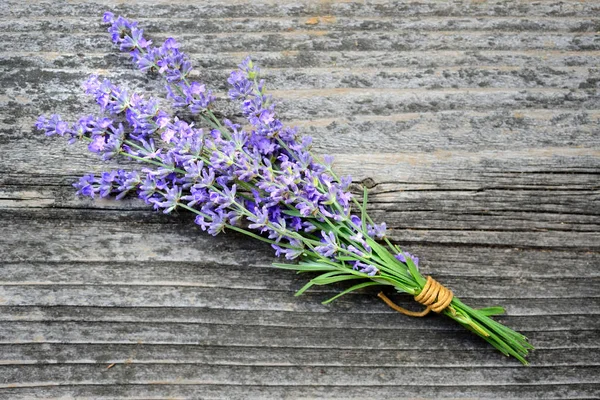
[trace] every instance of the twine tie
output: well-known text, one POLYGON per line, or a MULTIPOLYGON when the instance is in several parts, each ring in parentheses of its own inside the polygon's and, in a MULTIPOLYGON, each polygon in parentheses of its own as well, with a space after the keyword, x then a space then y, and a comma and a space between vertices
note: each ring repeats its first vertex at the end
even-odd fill
POLYGON ((378 295, 389 307, 403 314, 414 317, 422 317, 426 315, 431 311, 439 313, 449 306, 453 298, 453 292, 439 283, 430 276, 427 276, 427 280, 425 285, 419 294, 414 296, 415 301, 426 306, 426 309, 420 312, 416 312, 405 309, 395 304, 381 292, 378 295))

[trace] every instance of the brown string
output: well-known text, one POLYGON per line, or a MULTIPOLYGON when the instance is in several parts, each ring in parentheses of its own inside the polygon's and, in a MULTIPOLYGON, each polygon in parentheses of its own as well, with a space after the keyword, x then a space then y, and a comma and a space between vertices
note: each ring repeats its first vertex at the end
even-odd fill
POLYGON ((431 311, 439 313, 449 306, 453 298, 453 292, 439 283, 430 276, 428 276, 425 285, 419 294, 414 296, 415 301, 426 306, 426 309, 420 312, 410 311, 398 306, 381 292, 378 295, 385 303, 393 309, 403 314, 414 317, 422 317, 426 315, 431 311))

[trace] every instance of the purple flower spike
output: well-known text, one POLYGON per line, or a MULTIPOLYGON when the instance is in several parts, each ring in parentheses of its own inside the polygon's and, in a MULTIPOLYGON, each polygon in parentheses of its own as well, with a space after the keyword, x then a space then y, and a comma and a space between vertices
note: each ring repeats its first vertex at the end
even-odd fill
POLYGON ((378 225, 377 224, 373 225, 367 225, 368 235, 372 237, 372 238, 383 239, 385 236, 387 227, 385 222, 378 225))
POLYGON ((77 189, 77 195, 87 196, 93 198, 98 191, 98 187, 97 182, 93 174, 89 174, 84 176, 80 178, 78 182, 72 185, 77 189))
POLYGON ((40 116, 37 121, 35 125, 38 130, 43 130, 46 136, 50 136, 57 135, 62 136, 69 131, 69 127, 67 123, 61 120, 60 115, 52 114, 49 119, 44 116, 40 116))

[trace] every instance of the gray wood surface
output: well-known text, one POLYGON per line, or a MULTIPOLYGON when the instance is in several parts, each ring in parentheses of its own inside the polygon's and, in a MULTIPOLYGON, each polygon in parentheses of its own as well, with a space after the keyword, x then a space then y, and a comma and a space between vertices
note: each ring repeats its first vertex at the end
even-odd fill
MULTIPOLYGON (((389 1, 204 1, 194 5, 187 1, 4 1, 0 3, 0 295, 0 399, 59 398, 274 398, 568 398, 600 398, 600 70, 600 4, 595 0, 389 1), (218 110, 234 117, 237 111, 224 101, 224 78, 248 52, 260 64, 277 99, 282 120, 314 136, 316 152, 336 155, 336 169, 370 188, 370 214, 389 225, 392 239, 421 257, 424 273, 432 273, 472 306, 503 305, 509 314, 497 319, 525 333, 536 347, 529 368, 500 355, 481 340, 438 315, 415 320, 390 311, 370 290, 352 294, 327 307, 319 303, 343 287, 316 288, 298 299, 292 296, 306 278, 270 267, 273 258, 269 247, 231 232, 214 239, 199 231, 185 212, 169 216, 155 214, 139 201, 93 201, 77 198, 71 185, 80 175, 117 165, 99 162, 80 145, 71 146, 32 131, 38 114, 57 112, 70 119, 96 108, 78 87, 90 73, 102 74, 146 92, 160 92, 161 82, 136 72, 111 44, 99 17, 108 9, 138 20, 156 42, 174 35, 195 60, 199 74, 219 92, 218 110)), ((394 296, 398 304, 411 307, 410 297, 394 296)))

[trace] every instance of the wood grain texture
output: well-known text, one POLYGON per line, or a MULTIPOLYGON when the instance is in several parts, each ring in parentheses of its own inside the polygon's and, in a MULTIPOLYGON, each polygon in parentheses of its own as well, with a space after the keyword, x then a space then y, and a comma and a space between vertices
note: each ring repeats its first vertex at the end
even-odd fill
MULTIPOLYGON (((0 399, 65 398, 91 399, 142 398, 265 399, 464 398, 600 398, 600 76, 600 5, 593 0, 389 1, 181 1, 6 1, 0 4, 0 296, 0 399), (197 76, 210 83, 218 95, 217 110, 235 120, 241 116, 225 99, 225 77, 248 52, 261 65, 284 121, 313 136, 316 152, 336 155, 336 170, 354 177, 353 191, 369 187, 371 216, 388 224, 391 239, 421 257, 424 272, 433 274, 472 306, 504 305, 508 313, 497 320, 525 333, 536 347, 529 369, 502 357, 483 341, 443 318, 409 319, 390 310, 369 290, 353 293, 326 307, 320 303, 344 286, 317 288, 296 299, 293 294, 307 278, 273 268, 270 247, 230 232, 213 239, 199 231, 188 214, 156 215, 140 202, 77 199, 71 185, 80 175, 123 164, 99 162, 82 148, 34 133, 32 125, 39 113, 59 112, 68 120, 96 108, 78 87, 89 74, 100 74, 147 93, 162 93, 162 82, 135 71, 110 43, 99 16, 108 9, 138 19, 155 42, 175 35, 198 65, 197 76)), ((409 297, 394 296, 400 306, 416 307, 409 297)))

